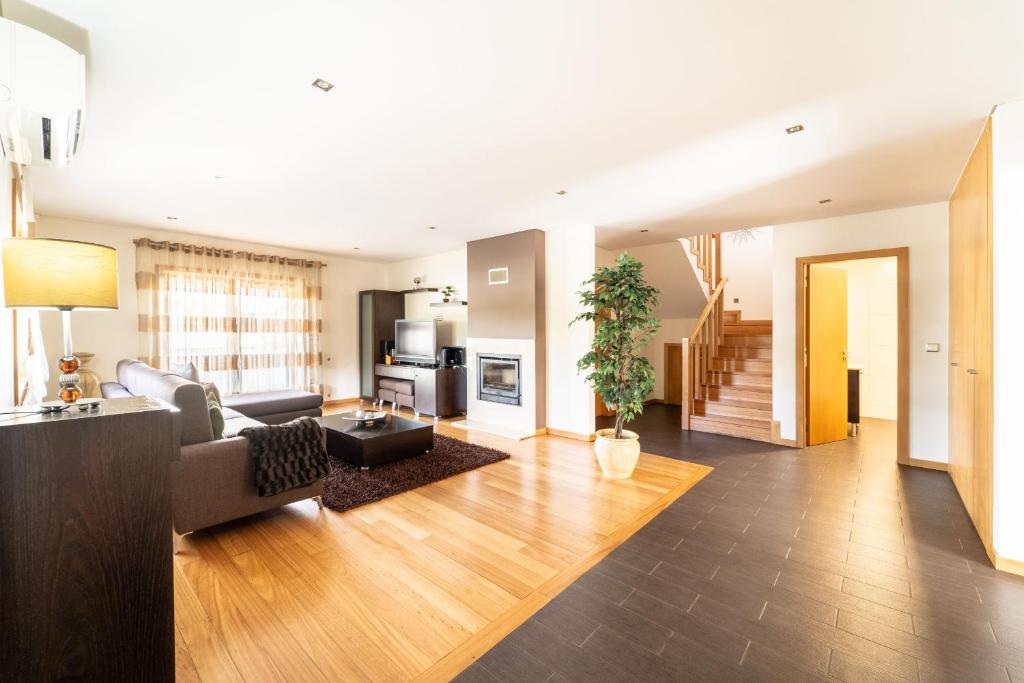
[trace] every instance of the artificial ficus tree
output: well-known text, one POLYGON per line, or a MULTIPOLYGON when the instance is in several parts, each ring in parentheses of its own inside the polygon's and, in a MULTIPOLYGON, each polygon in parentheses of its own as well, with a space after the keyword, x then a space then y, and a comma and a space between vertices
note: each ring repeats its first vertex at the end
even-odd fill
POLYGON ((586 288, 579 292, 580 301, 588 310, 578 315, 571 324, 583 321, 596 323, 592 350, 577 361, 578 370, 589 370, 586 379, 608 407, 616 412, 614 438, 622 438, 623 425, 642 413, 645 399, 655 385, 655 372, 649 361, 639 353, 650 341, 661 324, 652 312, 658 303, 659 290, 647 283, 643 276, 643 263, 625 251, 617 257, 613 267, 600 266, 591 278, 581 284, 586 288))

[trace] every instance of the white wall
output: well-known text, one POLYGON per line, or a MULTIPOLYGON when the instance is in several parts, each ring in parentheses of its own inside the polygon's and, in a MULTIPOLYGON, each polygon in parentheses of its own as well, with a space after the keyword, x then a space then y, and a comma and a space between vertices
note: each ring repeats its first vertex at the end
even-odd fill
POLYGON ((722 276, 728 279, 724 293, 726 310, 738 310, 742 312, 741 318, 747 320, 770 320, 772 316, 772 274, 773 228, 769 226, 751 230, 755 239, 739 243, 735 242, 735 232, 722 232, 722 276))
POLYGON ((1024 377, 1024 357, 1019 350, 1022 329, 1019 298, 1024 289, 1024 269, 1020 264, 1020 254, 1024 252, 1024 175, 1024 101, 998 107, 993 116, 993 178, 994 390, 994 548, 1000 556, 1024 562, 1024 497, 1020 493, 1024 479, 1024 459, 1020 455, 1019 439, 1021 412, 1020 387, 1024 377))
POLYGON ((910 353, 910 456, 918 459, 944 462, 948 460, 947 443, 948 235, 948 203, 942 202, 904 208, 774 226, 773 246, 773 417, 779 421, 783 438, 795 439, 795 315, 795 259, 802 256, 909 246, 910 353), (925 342, 940 342, 940 353, 924 353, 925 342))
MULTIPOLYGON (((13 317, 11 312, 2 306, 3 294, 2 266, 0 266, 0 406, 12 406, 15 400, 13 384, 14 380, 13 317)), ((5 238, 11 236, 10 225, 10 220, 12 204, 10 164, 5 161, 0 161, 0 216, 0 238, 5 238)))
POLYGON ((576 361, 591 349, 593 340, 593 326, 585 323, 568 324, 574 317, 584 310, 577 295, 583 281, 592 275, 596 267, 595 231, 593 225, 549 230, 545 236, 545 300, 547 363, 547 428, 589 435, 595 430, 595 400, 593 391, 576 368, 576 361))
MULTIPOLYGON (((382 264, 298 251, 276 247, 138 227, 115 226, 44 216, 38 216, 37 236, 91 241, 115 247, 118 252, 120 310, 110 312, 72 312, 72 325, 75 351, 92 351, 97 354, 91 365, 103 381, 115 379, 115 363, 122 358, 135 357, 139 354, 138 312, 135 282, 135 254, 134 239, 144 237, 159 240, 171 240, 320 260, 326 263, 322 281, 323 295, 322 309, 323 329, 321 340, 325 399, 358 397, 357 316, 357 292, 362 289, 385 288, 388 284, 386 266, 382 264)), ((61 347, 60 313, 45 311, 41 315, 44 343, 51 358, 61 347)), ((57 374, 51 370, 50 396, 55 395, 57 374)))
POLYGON ((651 363, 655 372, 655 386, 648 396, 648 400, 663 400, 665 384, 665 343, 678 343, 692 331, 692 327, 707 301, 707 296, 687 255, 688 243, 685 239, 660 244, 616 250, 597 248, 595 253, 597 265, 614 265, 615 258, 623 252, 628 252, 643 263, 645 279, 660 290, 659 303, 654 312, 661 322, 661 326, 655 336, 642 353, 651 363))
POLYGON ((651 363, 655 372, 655 386, 647 399, 664 400, 665 396, 665 343, 680 343, 682 338, 689 337, 697 318, 670 318, 661 320, 661 326, 648 346, 642 353, 651 363))
MULTIPOLYGON (((387 264, 387 288, 398 291, 413 288, 413 278, 419 277, 423 278, 420 286, 442 289, 448 285, 456 287, 455 299, 462 300, 466 299, 467 283, 467 252, 464 248, 435 255, 387 264)), ((409 319, 438 319, 438 344, 447 345, 466 346, 467 324, 467 306, 449 307, 430 307, 431 303, 442 302, 444 296, 440 292, 405 295, 405 317, 409 319)))
POLYGON ((862 416, 890 420, 897 420, 898 372, 898 310, 897 261, 895 257, 856 260, 826 264, 830 267, 844 268, 848 275, 848 364, 863 366, 860 382, 860 412, 862 416))

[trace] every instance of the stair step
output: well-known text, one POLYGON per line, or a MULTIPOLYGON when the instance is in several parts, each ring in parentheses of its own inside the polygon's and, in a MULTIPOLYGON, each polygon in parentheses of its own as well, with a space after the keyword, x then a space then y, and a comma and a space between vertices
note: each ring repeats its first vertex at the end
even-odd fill
POLYGON ((768 360, 772 360, 772 350, 770 346, 736 346, 724 345, 719 347, 718 351, 719 357, 728 358, 763 359, 768 360))
POLYGON ((724 322, 727 324, 733 323, 737 323, 741 322, 741 310, 724 310, 724 322))
POLYGON ((770 375, 772 372, 772 361, 769 359, 740 359, 724 357, 718 357, 713 362, 715 369, 739 372, 749 372, 757 374, 766 374, 770 375))
POLYGON ((705 385, 706 395, 711 400, 729 400, 742 401, 752 403, 763 403, 770 406, 772 403, 772 392, 771 387, 765 387, 753 386, 740 388, 728 386, 710 385, 705 385))
POLYGON ((726 335, 772 335, 772 326, 770 322, 766 324, 749 321, 745 321, 738 323, 724 323, 724 331, 726 335))
POLYGON ((771 348, 772 344, 772 338, 771 334, 757 335, 730 333, 726 328, 724 346, 735 347, 750 347, 771 348))
POLYGON ((758 386, 771 388, 772 384, 772 376, 769 374, 756 374, 744 372, 735 372, 719 370, 713 370, 709 372, 710 384, 716 384, 722 386, 733 386, 737 387, 746 386, 758 386))
POLYGON ((771 430, 770 423, 764 427, 759 420, 754 424, 749 424, 740 418, 728 418, 724 419, 716 417, 690 416, 690 430, 726 435, 765 442, 771 442, 771 430))
POLYGON ((715 416, 746 419, 765 422, 770 425, 772 414, 771 406, 763 404, 754 407, 733 401, 712 401, 696 400, 694 404, 694 414, 702 416, 715 416))

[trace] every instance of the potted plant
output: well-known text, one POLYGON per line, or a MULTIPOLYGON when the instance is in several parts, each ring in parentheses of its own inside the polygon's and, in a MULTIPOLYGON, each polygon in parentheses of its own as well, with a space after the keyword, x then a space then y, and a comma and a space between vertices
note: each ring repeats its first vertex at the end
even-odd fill
POLYGON ((655 373, 649 361, 638 352, 649 342, 661 324, 652 312, 658 301, 659 291, 644 280, 642 262, 625 252, 617 257, 614 266, 598 268, 594 275, 582 284, 588 288, 579 292, 580 302, 588 309, 576 317, 571 323, 583 321, 596 323, 593 349, 577 361, 578 370, 590 370, 586 378, 610 410, 616 411, 614 428, 598 430, 596 434, 595 453, 605 476, 616 479, 629 477, 636 465, 640 450, 638 434, 624 429, 623 425, 642 413, 645 399, 654 387, 655 373))
POLYGON ((454 294, 456 290, 452 285, 448 285, 443 288, 441 292, 443 299, 443 303, 450 303, 451 299, 454 294))

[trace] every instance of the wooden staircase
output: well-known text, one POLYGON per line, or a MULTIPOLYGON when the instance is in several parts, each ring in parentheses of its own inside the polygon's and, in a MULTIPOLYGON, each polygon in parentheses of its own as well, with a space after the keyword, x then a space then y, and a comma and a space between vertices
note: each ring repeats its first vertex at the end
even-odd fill
POLYGON ((725 311, 722 295, 727 280, 721 276, 721 237, 717 234, 690 238, 691 248, 702 277, 711 287, 708 302, 689 337, 682 340, 683 380, 682 428, 770 442, 772 433, 772 324, 770 320, 742 320, 739 311, 725 311))
POLYGON ((704 384, 703 398, 694 400, 693 413, 690 418, 690 429, 734 436, 767 442, 771 440, 772 402, 772 321, 740 321, 738 311, 728 311, 734 320, 723 321, 723 339, 711 361, 710 370, 704 384))

